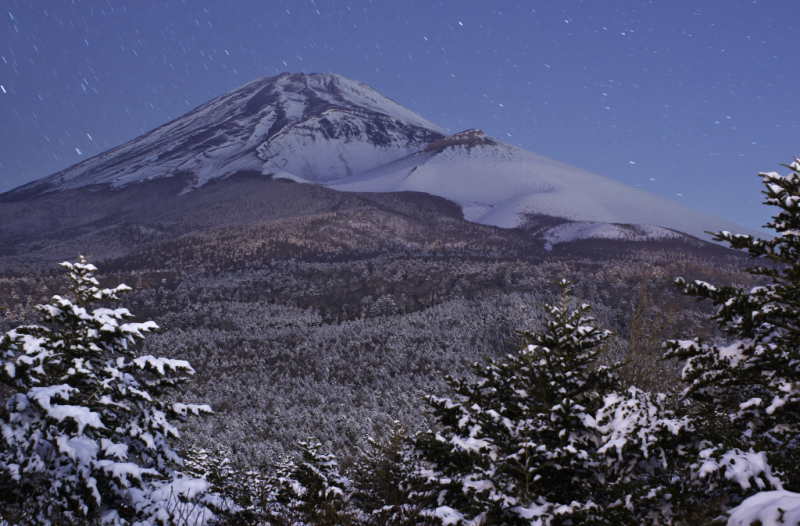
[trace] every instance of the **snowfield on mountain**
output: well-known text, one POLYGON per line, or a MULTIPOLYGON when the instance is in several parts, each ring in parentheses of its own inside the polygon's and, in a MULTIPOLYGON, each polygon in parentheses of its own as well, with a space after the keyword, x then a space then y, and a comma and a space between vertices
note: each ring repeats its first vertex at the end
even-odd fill
POLYGON ((461 204, 466 219, 483 224, 509 228, 523 226, 529 214, 544 215, 581 223, 567 228, 560 226, 548 230, 543 237, 554 243, 590 238, 621 239, 664 239, 676 237, 676 230, 708 241, 713 237, 705 232, 725 230, 756 235, 753 231, 614 180, 541 156, 486 136, 478 130, 469 130, 432 144, 422 151, 368 172, 330 183, 329 188, 345 191, 371 192, 419 191, 443 197, 461 204), (618 225, 636 225, 633 229, 618 225))

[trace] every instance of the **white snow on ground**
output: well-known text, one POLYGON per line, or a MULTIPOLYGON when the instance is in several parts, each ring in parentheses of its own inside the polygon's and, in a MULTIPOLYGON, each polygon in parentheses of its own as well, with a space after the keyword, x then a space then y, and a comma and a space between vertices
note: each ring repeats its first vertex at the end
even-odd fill
POLYGON ((495 144, 450 146, 439 153, 420 152, 365 173, 330 183, 328 187, 336 190, 370 192, 419 191, 444 197, 462 205, 466 219, 483 224, 509 228, 523 225, 526 214, 538 214, 582 222, 580 226, 557 229, 552 232, 554 239, 621 236, 627 239, 633 232, 613 224, 637 225, 641 236, 672 237, 664 229, 674 229, 708 241, 712 236, 704 232, 726 230, 745 234, 762 235, 756 232, 605 177, 493 140, 495 144), (663 228, 645 232, 645 225, 663 228))
POLYGON ((541 237, 547 242, 553 245, 581 239, 611 239, 631 241, 640 241, 674 239, 685 237, 681 234, 672 230, 652 225, 635 225, 602 223, 582 221, 561 224, 546 230, 541 237))
POLYGON ((314 184, 309 181, 293 174, 285 171, 280 171, 272 174, 272 179, 283 179, 292 181, 297 183, 306 184, 314 184))
POLYGON ((731 510, 727 526, 749 526, 755 523, 765 526, 783 526, 800 524, 800 494, 782 490, 760 492, 745 500, 737 507, 731 510))

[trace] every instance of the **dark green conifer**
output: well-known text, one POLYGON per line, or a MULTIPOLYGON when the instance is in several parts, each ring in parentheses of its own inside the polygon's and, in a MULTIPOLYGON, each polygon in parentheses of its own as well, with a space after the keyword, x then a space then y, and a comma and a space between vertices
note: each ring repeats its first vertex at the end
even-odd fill
POLYGON ((772 488, 800 491, 800 323, 800 161, 794 160, 787 176, 762 172, 767 205, 777 207, 777 213, 766 226, 776 232, 776 238, 763 239, 723 232, 716 234, 715 240, 727 243, 733 248, 747 251, 757 263, 746 272, 764 279, 765 285, 748 289, 734 286, 716 286, 700 281, 676 280, 676 286, 683 293, 701 300, 710 300, 716 308, 713 318, 732 343, 724 346, 710 345, 697 340, 669 342, 669 356, 687 359, 683 375, 688 385, 683 395, 691 401, 699 436, 706 442, 689 468, 694 485, 689 491, 693 500, 705 499, 722 511, 755 492, 772 488))
POLYGON ((339 524, 348 523, 346 505, 350 491, 350 481, 340 474, 338 462, 334 454, 324 454, 320 451, 322 444, 314 438, 310 438, 306 441, 299 442, 300 456, 285 459, 276 466, 276 473, 273 484, 275 489, 275 499, 284 511, 275 515, 283 515, 282 519, 290 518, 289 523, 294 524, 298 521, 302 524, 339 524))
POLYGON ((419 508, 410 502, 410 480, 416 465, 405 427, 396 420, 390 433, 379 439, 368 438, 368 446, 361 453, 351 469, 353 486, 351 505, 359 511, 362 522, 381 526, 414 524, 419 514, 419 508))
POLYGON ((670 429, 662 398, 634 390, 623 392, 612 368, 598 365, 602 344, 612 333, 600 330, 588 315, 589 305, 570 306, 570 282, 560 280, 561 298, 556 306, 546 306, 550 319, 540 332, 519 331, 523 342, 518 354, 509 354, 504 360, 475 365, 473 371, 478 380, 448 378, 459 399, 428 397, 439 428, 417 436, 416 450, 431 468, 419 470, 418 498, 427 500, 428 513, 447 522, 476 520, 486 524, 633 523, 656 523, 661 514, 670 514, 655 472, 664 468, 663 451, 658 445, 661 435, 675 436, 685 424, 682 420, 670 429))

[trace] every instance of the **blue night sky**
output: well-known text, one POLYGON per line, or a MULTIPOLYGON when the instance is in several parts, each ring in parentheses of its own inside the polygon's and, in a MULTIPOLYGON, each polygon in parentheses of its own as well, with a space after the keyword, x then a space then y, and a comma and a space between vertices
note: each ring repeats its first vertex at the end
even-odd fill
POLYGON ((770 217, 769 209, 761 204, 759 171, 787 171, 778 165, 800 154, 800 108, 798 104, 800 40, 794 27, 800 20, 800 2, 781 0, 650 1, 638 0, 459 1, 277 0, 74 0, 42 1, 0 0, 0 188, 6 190, 59 170, 129 140, 259 76, 290 72, 332 72, 361 81, 451 132, 473 128, 535 152, 647 190, 667 198, 750 227, 758 227, 770 217))

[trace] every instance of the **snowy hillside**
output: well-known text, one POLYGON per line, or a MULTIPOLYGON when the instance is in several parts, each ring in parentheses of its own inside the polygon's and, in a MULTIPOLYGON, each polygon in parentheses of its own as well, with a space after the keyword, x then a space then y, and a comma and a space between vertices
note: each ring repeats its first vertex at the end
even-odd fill
POLYGON ((522 226, 530 215, 542 215, 579 222, 555 227, 540 235, 552 243, 584 238, 609 238, 639 240, 675 237, 674 230, 708 240, 712 238, 704 232, 724 230, 739 233, 759 234, 753 231, 608 178, 573 167, 485 136, 478 130, 470 130, 433 143, 423 150, 365 173, 330 183, 329 187, 340 191, 372 192, 420 191, 444 197, 462 205, 465 218, 478 223, 508 228, 522 226), (619 227, 621 225, 636 225, 635 229, 619 227))
POLYGON ((224 177, 238 171, 254 171, 267 174, 283 171, 314 181, 325 181, 348 176, 405 156, 445 136, 446 132, 361 83, 332 74, 284 74, 274 77, 262 77, 205 104, 177 119, 125 144, 57 173, 10 192, 12 197, 99 184, 123 185, 133 182, 175 175, 186 176, 198 187, 211 179, 224 177))

